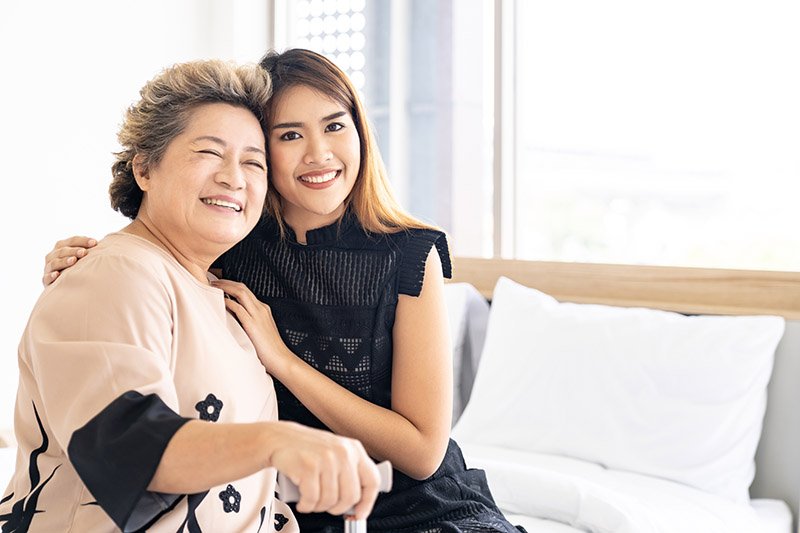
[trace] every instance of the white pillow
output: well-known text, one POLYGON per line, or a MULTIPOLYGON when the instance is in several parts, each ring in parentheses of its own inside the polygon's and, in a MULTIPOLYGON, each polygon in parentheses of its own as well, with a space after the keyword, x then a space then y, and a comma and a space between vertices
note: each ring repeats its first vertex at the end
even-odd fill
POLYGON ((783 333, 784 321, 781 317, 696 316, 646 309, 560 303, 545 294, 502 277, 495 287, 489 319, 487 337, 470 400, 452 435, 459 441, 535 452, 559 454, 597 463, 605 467, 641 473, 676 481, 740 502, 749 500, 748 489, 754 475, 754 458, 766 405, 766 388, 772 369, 774 351, 783 333))

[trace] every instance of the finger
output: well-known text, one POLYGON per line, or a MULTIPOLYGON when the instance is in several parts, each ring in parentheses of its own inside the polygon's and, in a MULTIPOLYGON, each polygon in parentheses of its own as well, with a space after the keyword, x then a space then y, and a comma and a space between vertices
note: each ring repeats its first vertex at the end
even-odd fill
POLYGON ((46 272, 61 271, 68 267, 74 265, 78 258, 75 255, 65 257, 56 259, 49 262, 46 266, 46 272))
POLYGON ((238 302, 229 298, 225 298, 224 300, 227 309, 233 313, 240 322, 243 322, 251 319, 251 316, 247 309, 238 302))
POLYGON ((339 515, 343 514, 354 507, 360 501, 361 493, 361 488, 356 464, 352 457, 350 460, 343 463, 344 468, 339 472, 338 485, 338 503, 327 512, 335 515, 339 515))
POLYGON ((367 519, 371 512, 379 492, 380 479, 378 470, 375 464, 367 457, 366 460, 359 463, 359 477, 361 488, 361 498, 354 508, 354 517, 360 520, 367 519))
POLYGON ((63 260, 71 257, 74 258, 82 258, 88 253, 86 248, 66 247, 61 247, 51 251, 50 253, 45 256, 45 260, 48 264, 58 260, 63 260))
POLYGON ((216 280, 211 283, 215 286, 221 289, 225 292, 237 298, 243 297, 249 293, 251 294, 249 290, 245 285, 239 282, 235 282, 228 280, 216 280))
POLYGON ((300 494, 300 498, 296 505, 298 512, 305 513, 313 512, 316 508, 317 502, 320 496, 320 479, 318 475, 316 476, 306 476, 302 482, 298 485, 300 494))
POLYGON ((57 272, 50 272, 45 274, 42 279, 43 286, 46 287, 52 283, 59 276, 59 272, 55 271, 57 272))
POLYGON ((44 271, 43 280, 46 286, 57 278, 59 273, 77 260, 73 256, 72 261, 65 260, 56 260, 46 263, 44 271))
POLYGON ((69 238, 59 241, 55 244, 54 249, 68 247, 91 248, 97 245, 98 240, 84 236, 74 236, 69 238))
POLYGON ((327 511, 333 514, 341 514, 344 510, 338 512, 334 512, 333 507, 337 505, 340 496, 336 461, 330 461, 330 464, 323 467, 320 476, 320 492, 314 511, 319 512, 327 511))
POLYGON ((221 280, 219 281, 213 281, 212 285, 223 290, 227 294, 234 298, 243 306, 247 309, 249 313, 254 314, 260 305, 266 307, 266 304, 262 304, 243 283, 233 282, 226 280, 221 280))
POLYGON ((57 253, 57 257, 60 258, 75 257, 82 258, 88 253, 87 248, 79 247, 61 247, 53 251, 57 253))

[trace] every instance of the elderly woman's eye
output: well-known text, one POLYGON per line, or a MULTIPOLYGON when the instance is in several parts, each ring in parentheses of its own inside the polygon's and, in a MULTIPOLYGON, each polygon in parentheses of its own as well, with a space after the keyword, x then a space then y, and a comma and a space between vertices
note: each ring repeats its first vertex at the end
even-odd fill
POLYGON ((247 161, 246 164, 249 165, 253 166, 261 170, 265 170, 265 166, 262 162, 255 160, 251 161, 247 161))
POLYGON ((219 153, 218 152, 214 150, 207 149, 205 150, 199 150, 199 153, 201 153, 213 155, 219 157, 221 157, 219 153))

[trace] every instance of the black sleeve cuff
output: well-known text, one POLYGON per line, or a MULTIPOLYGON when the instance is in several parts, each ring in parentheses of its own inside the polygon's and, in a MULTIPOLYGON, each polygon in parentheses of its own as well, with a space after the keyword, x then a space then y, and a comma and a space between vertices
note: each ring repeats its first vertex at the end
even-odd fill
POLYGON ((150 522, 173 505, 179 496, 148 492, 147 488, 158 466, 166 446, 180 427, 191 419, 181 417, 171 409, 155 394, 144 396, 134 391, 128 391, 116 399, 85 425, 73 433, 67 450, 70 460, 81 479, 101 507, 123 531, 132 531, 150 522))

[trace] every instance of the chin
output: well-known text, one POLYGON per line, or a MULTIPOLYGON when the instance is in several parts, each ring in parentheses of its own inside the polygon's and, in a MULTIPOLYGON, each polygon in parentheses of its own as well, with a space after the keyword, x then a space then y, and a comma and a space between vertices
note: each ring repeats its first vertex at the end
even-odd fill
POLYGON ((237 231, 239 232, 219 233, 209 236, 208 240, 216 246, 222 247, 226 250, 232 247, 243 239, 249 232, 245 232, 237 231))

